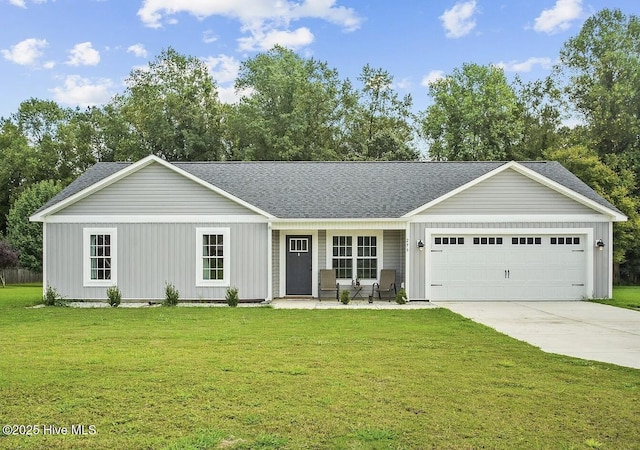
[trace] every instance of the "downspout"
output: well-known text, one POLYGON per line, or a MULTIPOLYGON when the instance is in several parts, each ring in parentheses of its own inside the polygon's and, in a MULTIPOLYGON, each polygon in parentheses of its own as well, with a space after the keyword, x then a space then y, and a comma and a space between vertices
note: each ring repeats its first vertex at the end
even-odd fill
POLYGON ((270 220, 268 223, 268 237, 267 241, 268 249, 267 253, 268 257, 267 266, 268 277, 267 282, 267 295, 266 302, 271 302, 273 298, 273 260, 272 262, 273 254, 273 236, 272 223, 270 220))
POLYGON ((42 248, 43 252, 42 261, 42 274, 43 280, 42 278, 43 288, 43 298, 45 294, 47 287, 47 222, 46 218, 43 218, 43 231, 42 248))

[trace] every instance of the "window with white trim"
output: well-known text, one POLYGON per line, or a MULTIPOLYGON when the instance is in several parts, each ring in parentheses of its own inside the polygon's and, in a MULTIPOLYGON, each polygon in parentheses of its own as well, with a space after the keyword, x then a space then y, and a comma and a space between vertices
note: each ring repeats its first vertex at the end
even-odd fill
POLYGON ((196 231, 196 286, 221 286, 225 287, 229 286, 229 228, 197 228, 196 231))
POLYGON ((336 277, 339 279, 353 279, 352 236, 333 236, 333 248, 332 268, 336 270, 336 277))
POLYGON ((83 233, 83 276, 84 286, 113 286, 117 284, 117 228, 84 228, 83 233))
POLYGON ((376 280, 380 265, 381 241, 382 243, 381 235, 376 233, 366 233, 359 234, 337 234, 328 238, 329 250, 331 256, 330 267, 336 270, 336 275, 338 279, 349 280, 357 279, 362 280, 376 280))

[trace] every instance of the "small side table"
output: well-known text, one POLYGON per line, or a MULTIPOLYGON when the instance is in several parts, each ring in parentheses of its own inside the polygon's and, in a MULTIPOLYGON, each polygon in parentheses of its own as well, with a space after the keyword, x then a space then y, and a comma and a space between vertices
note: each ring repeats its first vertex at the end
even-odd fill
POLYGON ((361 292, 363 288, 363 287, 358 280, 352 280, 352 287, 355 291, 352 297, 354 301, 359 295, 362 300, 361 292))

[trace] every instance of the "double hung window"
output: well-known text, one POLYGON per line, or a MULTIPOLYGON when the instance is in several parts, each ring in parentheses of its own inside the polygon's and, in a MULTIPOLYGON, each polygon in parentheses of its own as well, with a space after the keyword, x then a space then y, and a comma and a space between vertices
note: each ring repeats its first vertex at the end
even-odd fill
POLYGON ((197 276, 196 283, 197 286, 229 286, 229 228, 198 228, 196 231, 196 256, 197 254, 196 267, 197 276))
POLYGON ((85 228, 83 234, 83 247, 84 259, 83 263, 84 269, 83 281, 85 286, 112 286, 117 284, 117 228, 85 228))

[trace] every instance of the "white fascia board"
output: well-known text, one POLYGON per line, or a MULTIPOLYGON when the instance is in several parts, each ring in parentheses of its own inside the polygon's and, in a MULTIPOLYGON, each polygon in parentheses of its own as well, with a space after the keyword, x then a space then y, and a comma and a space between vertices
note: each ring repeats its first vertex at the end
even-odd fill
POLYGON ((384 218, 376 219, 355 219, 351 218, 333 219, 282 219, 278 218, 271 222, 272 229, 277 230, 288 230, 331 229, 387 229, 404 230, 406 227, 407 220, 395 218, 389 219, 384 218))
POLYGON ((275 217, 258 208, 195 176, 154 155, 150 155, 142 159, 101 180, 69 197, 30 217, 29 220, 33 222, 43 222, 44 218, 59 211, 72 204, 130 175, 155 162, 225 197, 258 214, 270 219, 275 217))
POLYGON ((409 220, 410 223, 498 223, 541 222, 550 223, 573 222, 601 222, 606 223, 610 222, 611 218, 594 212, 594 214, 513 214, 506 215, 502 214, 491 215, 481 214, 467 214, 427 215, 429 214, 416 215, 409 220))
POLYGON ((514 161, 511 161, 473 180, 414 210, 409 212, 401 217, 408 218, 420 214, 432 207, 508 169, 512 169, 525 176, 594 210, 610 218, 614 221, 626 221, 627 217, 588 198, 520 164, 514 161))
POLYGON ((184 214, 125 214, 121 215, 55 215, 46 218, 46 223, 199 223, 268 223, 270 219, 257 215, 236 215, 184 214))

